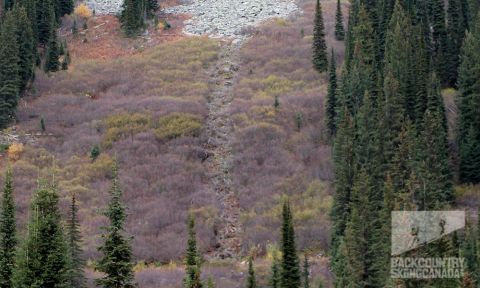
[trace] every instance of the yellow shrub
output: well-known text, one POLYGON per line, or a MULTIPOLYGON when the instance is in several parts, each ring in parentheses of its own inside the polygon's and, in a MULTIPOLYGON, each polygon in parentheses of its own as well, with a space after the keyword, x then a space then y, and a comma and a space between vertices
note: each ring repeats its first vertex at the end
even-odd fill
POLYGON ((157 129, 156 130, 156 134, 159 139, 173 139, 177 137, 184 136, 199 136, 202 126, 201 120, 197 117, 191 114, 181 113, 175 113, 170 115, 160 118, 157 129))
POLYGON ((91 11, 86 5, 82 3, 74 9, 74 14, 77 16, 85 18, 88 18, 92 16, 92 12, 91 11))
POLYGON ((24 150, 24 145, 21 143, 14 143, 10 145, 8 149, 8 158, 13 161, 15 161, 19 160, 20 157, 24 150))
POLYGON ((139 133, 143 132, 149 129, 151 121, 150 116, 143 114, 137 113, 131 114, 123 113, 109 116, 104 122, 107 129, 104 137, 103 144, 106 147, 110 147, 116 141, 120 139, 128 136, 132 136, 139 133))

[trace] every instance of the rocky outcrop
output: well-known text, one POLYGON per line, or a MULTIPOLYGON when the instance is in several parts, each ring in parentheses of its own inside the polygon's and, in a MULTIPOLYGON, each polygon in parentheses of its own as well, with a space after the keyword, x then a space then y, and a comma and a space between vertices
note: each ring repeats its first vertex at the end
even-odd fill
POLYGON ((184 5, 171 7, 165 9, 165 13, 189 14, 193 17, 186 21, 184 31, 186 34, 197 35, 208 35, 212 37, 233 38, 245 38, 242 32, 245 28, 256 25, 270 18, 277 17, 285 18, 293 12, 299 10, 292 0, 194 0, 192 3, 184 5))
POLYGON ((93 11, 95 11, 95 13, 100 15, 105 14, 115 14, 120 13, 122 7, 123 1, 124 0, 87 0, 86 5, 93 11))

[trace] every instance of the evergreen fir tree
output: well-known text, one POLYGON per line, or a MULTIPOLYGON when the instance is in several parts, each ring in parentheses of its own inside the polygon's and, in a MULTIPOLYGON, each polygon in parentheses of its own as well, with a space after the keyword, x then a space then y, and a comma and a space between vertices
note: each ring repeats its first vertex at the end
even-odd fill
POLYGON ((19 89, 19 85, 20 81, 19 76, 19 69, 18 65, 19 61, 19 52, 16 34, 16 21, 15 16, 12 11, 8 11, 0 30, 0 128, 5 128, 11 121, 15 119, 16 109, 18 103, 19 89))
POLYGON ((308 257, 306 253, 304 256, 303 269, 303 288, 310 288, 310 265, 308 261, 308 257))
POLYGON ((15 264, 15 252, 17 243, 16 232, 15 209, 15 205, 13 197, 13 179, 11 170, 8 168, 6 173, 1 204, 0 229, 0 288, 13 288, 13 272, 15 264))
POLYGON ((121 13, 121 17, 120 18, 123 30, 128 37, 132 37, 136 35, 143 29, 144 25, 144 17, 145 9, 143 0, 125 0, 123 5, 123 9, 121 13))
POLYGON ((295 236, 293 222, 293 217, 291 212, 290 205, 288 200, 286 200, 283 205, 282 216, 282 228, 281 235, 282 233, 281 249, 282 253, 281 270, 281 288, 299 288, 301 284, 299 261, 296 249, 295 240, 295 236))
POLYGON ((343 41, 345 37, 345 34, 343 22, 343 17, 341 8, 341 4, 340 0, 337 0, 337 6, 335 22, 335 38, 340 41, 343 41))
POLYGON ((64 15, 68 15, 72 13, 74 9, 74 1, 72 0, 58 0, 58 9, 59 17, 63 17, 64 15))
POLYGON ((36 25, 37 29, 36 30, 38 43, 43 46, 47 45, 51 38, 52 31, 55 31, 56 27, 55 14, 55 7, 53 2, 54 0, 36 0, 36 25))
MULTIPOLYGON (((480 54, 477 52, 480 51, 480 21, 476 21, 476 26, 469 32, 466 35, 461 55, 461 63, 459 69, 459 91, 458 104, 459 114, 457 138, 459 147, 460 163, 459 167, 460 179, 463 183, 480 183, 480 162, 478 162, 480 155, 477 148, 480 144, 480 114, 477 112, 480 111, 480 84, 477 79, 480 79, 480 54)), ((477 18, 480 19, 480 12, 477 18)))
POLYGON ((374 31, 369 19, 365 6, 360 5, 356 23, 352 29, 353 45, 352 58, 350 62, 349 70, 344 74, 341 91, 344 100, 352 115, 354 116, 362 104, 362 99, 366 91, 372 93, 375 89, 376 82, 375 77, 375 50, 374 31))
POLYGON ((249 257, 248 262, 248 271, 246 283, 246 288, 257 288, 256 280, 255 276, 255 272, 253 266, 253 262, 252 257, 249 257))
POLYGON ((145 0, 146 12, 148 18, 154 18, 156 13, 160 8, 158 2, 158 0, 145 0))
POLYGON ((327 48, 325 40, 325 32, 322 11, 320 0, 317 0, 316 5, 314 24, 313 41, 313 65, 316 71, 320 73, 327 71, 328 67, 328 62, 326 48, 327 48))
POLYGON ((44 71, 47 72, 55 72, 59 70, 60 66, 59 56, 60 52, 59 50, 57 38, 57 34, 55 30, 52 30, 51 33, 47 48, 46 57, 45 55, 44 71))
POLYGON ((201 261, 198 253, 196 239, 195 224, 195 220, 193 214, 189 214, 188 221, 188 238, 186 254, 185 261, 185 277, 183 282, 185 288, 202 288, 203 286, 200 278, 201 274, 201 261))
POLYGON ((209 276, 207 281, 206 288, 215 288, 215 285, 212 277, 210 276, 209 276))
POLYGON ((31 217, 28 230, 28 234, 22 250, 18 253, 17 266, 14 279, 15 283, 14 287, 68 287, 69 265, 68 248, 65 239, 63 228, 61 224, 61 216, 58 207, 59 198, 55 187, 40 182, 39 188, 35 194, 31 209, 31 217))
POLYGON ((344 235, 344 231, 350 214, 350 199, 355 169, 354 142, 354 128, 353 121, 346 107, 345 106, 339 115, 338 129, 334 144, 333 155, 335 178, 335 192, 333 198, 333 202, 330 216, 333 222, 332 237, 332 245, 333 255, 336 255, 336 248, 338 247, 340 238, 344 235))
POLYGON ((27 86, 28 82, 34 78, 34 72, 36 48, 31 24, 26 11, 24 7, 16 5, 13 11, 14 16, 16 20, 16 30, 15 30, 18 47, 19 63, 18 61, 19 75, 19 90, 24 91, 27 86))
POLYGON ((70 256, 70 272, 69 279, 71 287, 84 287, 85 281, 84 274, 83 270, 85 265, 85 261, 82 256, 83 252, 81 246, 82 239, 81 237, 79 220, 77 215, 78 211, 75 194, 72 195, 69 217, 67 223, 67 238, 70 256))
POLYGON ((133 260, 131 242, 131 237, 126 235, 124 228, 124 224, 126 219, 125 206, 122 201, 122 191, 119 184, 117 163, 115 160, 112 170, 113 174, 112 185, 109 192, 111 197, 105 214, 108 218, 110 222, 108 227, 106 227, 102 236, 103 243, 98 249, 103 255, 99 261, 96 268, 99 271, 105 273, 104 277, 96 280, 97 285, 106 288, 117 288, 115 287, 131 288, 135 287, 133 269, 134 264, 133 260))
POLYGON ((14 0, 3 0, 3 4, 4 4, 2 8, 5 10, 3 11, 7 11, 13 8, 14 6, 14 0))
POLYGON ((450 0, 448 3, 447 17, 448 21, 447 31, 448 37, 448 52, 447 56, 448 66, 447 74, 446 85, 451 87, 455 86, 457 82, 460 50, 461 48, 466 30, 467 30, 468 20, 464 18, 462 0, 450 0))
POLYGON ((435 71, 441 80, 442 84, 446 85, 448 81, 448 43, 446 27, 445 9, 443 0, 430 0, 430 21, 432 33, 433 61, 435 71))
POLYGON ((280 288, 281 281, 280 274, 280 265, 279 267, 278 259, 276 255, 274 255, 272 262, 271 268, 271 272, 270 276, 269 281, 270 288, 280 288))
POLYGON ((336 72, 335 55, 333 49, 332 50, 329 72, 329 82, 327 95, 326 112, 326 121, 327 127, 331 136, 335 135, 336 127, 336 119, 337 99, 336 95, 337 91, 337 79, 336 72))

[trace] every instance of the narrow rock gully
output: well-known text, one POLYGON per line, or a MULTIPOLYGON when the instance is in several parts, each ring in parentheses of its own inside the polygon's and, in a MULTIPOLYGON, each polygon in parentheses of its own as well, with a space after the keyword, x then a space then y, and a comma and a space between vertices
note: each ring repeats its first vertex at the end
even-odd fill
POLYGON ((210 80, 214 87, 211 95, 207 98, 208 112, 208 116, 206 120, 206 130, 208 138, 205 148, 210 156, 205 162, 207 173, 210 179, 211 187, 217 198, 220 208, 219 215, 219 219, 215 226, 216 236, 216 242, 215 249, 207 256, 221 259, 238 257, 241 249, 241 236, 240 209, 238 196, 233 186, 231 172, 233 161, 232 146, 231 142, 233 137, 233 125, 230 113, 229 108, 233 100, 233 84, 239 68, 239 51, 241 47, 241 41, 230 43, 222 41, 221 48, 217 62, 209 70, 210 80))

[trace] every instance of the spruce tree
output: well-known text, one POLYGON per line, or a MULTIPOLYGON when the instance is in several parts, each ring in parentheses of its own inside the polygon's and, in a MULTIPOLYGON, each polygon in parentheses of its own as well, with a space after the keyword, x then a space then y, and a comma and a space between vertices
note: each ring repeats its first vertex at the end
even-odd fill
POLYGON ((289 201, 285 200, 283 204, 282 217, 282 228, 281 233, 282 237, 281 246, 282 255, 281 266, 281 288, 299 288, 301 284, 299 261, 296 249, 295 240, 295 236, 293 222, 293 218, 291 210, 289 201))
POLYGON ((15 205, 13 197, 13 181, 12 172, 9 167, 6 173, 2 198, 0 215, 0 288, 13 288, 13 272, 15 264, 15 254, 17 242, 16 234, 15 205))
POLYGON ((46 54, 45 58, 44 69, 45 72, 55 72, 59 70, 60 68, 59 54, 60 54, 57 38, 57 35, 56 30, 52 30, 51 33, 50 38, 48 42, 46 54))
POLYGON ((120 18, 123 30, 128 37, 132 37, 137 35, 144 27, 144 20, 145 6, 143 0, 125 0, 123 5, 123 9, 121 13, 121 17, 120 18))
POLYGON ((145 5, 146 13, 148 18, 154 18, 156 13, 160 8, 158 2, 158 0, 145 0, 145 5))
POLYGON ((441 80, 442 85, 447 85, 448 79, 448 43, 446 27, 446 22, 444 2, 443 0, 430 0, 430 9, 429 14, 432 33, 433 62, 435 71, 441 80))
MULTIPOLYGON (((459 168, 460 176, 460 180, 464 183, 480 183, 480 164, 477 160, 480 156, 477 148, 474 147, 480 147, 480 114, 477 112, 480 111, 480 84, 478 80, 480 77, 480 54, 477 52, 480 51, 480 21, 476 21, 476 25, 471 31, 467 33, 465 39, 461 54, 461 63, 459 69, 459 91, 458 104, 459 114, 457 138, 459 148, 460 162, 459 168)), ((480 19, 480 12, 477 16, 477 20, 480 19)))
POLYGON ((74 9, 74 1, 72 0, 58 0, 58 9, 59 17, 63 17, 64 15, 68 15, 72 13, 74 9))
POLYGON ((303 280, 303 288, 310 288, 310 265, 309 263, 307 254, 304 255, 303 270, 303 274, 302 272, 303 280))
POLYGON ((15 287, 68 287, 69 265, 69 256, 67 244, 65 240, 64 231, 61 222, 61 216, 58 207, 59 198, 55 186, 50 185, 43 183, 39 183, 39 189, 36 191, 31 208, 31 217, 28 229, 28 234, 23 247, 18 254, 17 263, 17 268, 15 271, 15 287))
POLYGON ((335 54, 332 48, 329 72, 329 82, 327 95, 326 112, 326 121, 327 127, 331 136, 335 135, 336 127, 336 119, 337 99, 336 95, 337 91, 337 78, 336 73, 335 54))
POLYGON ((281 281, 280 276, 280 267, 277 256, 275 255, 274 254, 271 266, 271 271, 269 281, 269 287, 272 288, 280 288, 281 281))
POLYGON ((253 262, 252 257, 249 257, 248 262, 248 271, 246 283, 246 288, 257 288, 256 280, 255 276, 255 272, 253 266, 253 262))
POLYGON ((131 242, 131 237, 125 234, 124 226, 126 218, 125 206, 122 201, 122 191, 119 183, 117 162, 115 161, 112 168, 113 175, 112 184, 109 192, 111 197, 109 202, 107 211, 105 213, 109 220, 109 226, 105 228, 102 235, 103 243, 98 249, 103 255, 97 265, 96 269, 105 274, 102 278, 96 280, 97 285, 106 288, 117 288, 115 287, 131 288, 135 287, 133 268, 134 265, 133 260, 131 242))
POLYGON ((202 288, 203 286, 200 278, 201 274, 201 261, 198 252, 197 247, 195 227, 195 220, 193 214, 189 214, 188 219, 188 237, 186 254, 185 261, 185 277, 183 281, 184 288, 202 288))
POLYGON ((3 8, 3 11, 7 11, 13 8, 14 6, 14 0, 3 0, 3 4, 4 4, 2 8, 3 8))
POLYGON ((322 11, 320 0, 317 0, 316 5, 314 24, 313 41, 313 48, 312 46, 313 54, 313 66, 316 71, 320 73, 324 72, 328 70, 328 62, 326 48, 327 48, 325 40, 325 32, 322 11))
POLYGON ((81 247, 82 239, 80 231, 80 226, 77 213, 78 213, 78 209, 76 201, 76 197, 74 193, 72 196, 69 216, 67 222, 67 238, 70 256, 70 272, 69 279, 71 287, 83 287, 85 283, 85 279, 83 270, 85 265, 85 261, 82 256, 83 252, 81 247))
POLYGON ((47 45, 51 38, 52 31, 56 30, 55 11, 55 6, 53 2, 54 0, 36 0, 36 26, 37 40, 39 44, 44 46, 47 45))
POLYGON ((337 6, 335 22, 335 38, 340 41, 344 40, 345 36, 345 34, 343 22, 343 17, 340 0, 337 0, 337 6))
POLYGON ((19 78, 19 69, 18 65, 19 61, 19 52, 16 34, 16 21, 15 16, 12 11, 8 11, 0 30, 0 128, 5 128, 11 121, 15 119, 17 104, 18 104, 19 88, 20 79, 19 78))
POLYGON ((16 21, 16 38, 18 46, 18 50, 19 60, 18 64, 19 72, 19 90, 24 91, 28 84, 34 77, 35 56, 36 52, 34 37, 32 29, 32 25, 28 17, 27 12, 24 7, 16 5, 13 11, 16 21))
POLYGON ((467 29, 468 19, 464 18, 463 8, 461 1, 463 0, 450 0, 448 3, 447 17, 448 21, 447 31, 448 39, 448 47, 447 56, 448 68, 447 72, 446 85, 451 87, 455 86, 457 82, 460 50, 462 45, 464 36, 467 29))

